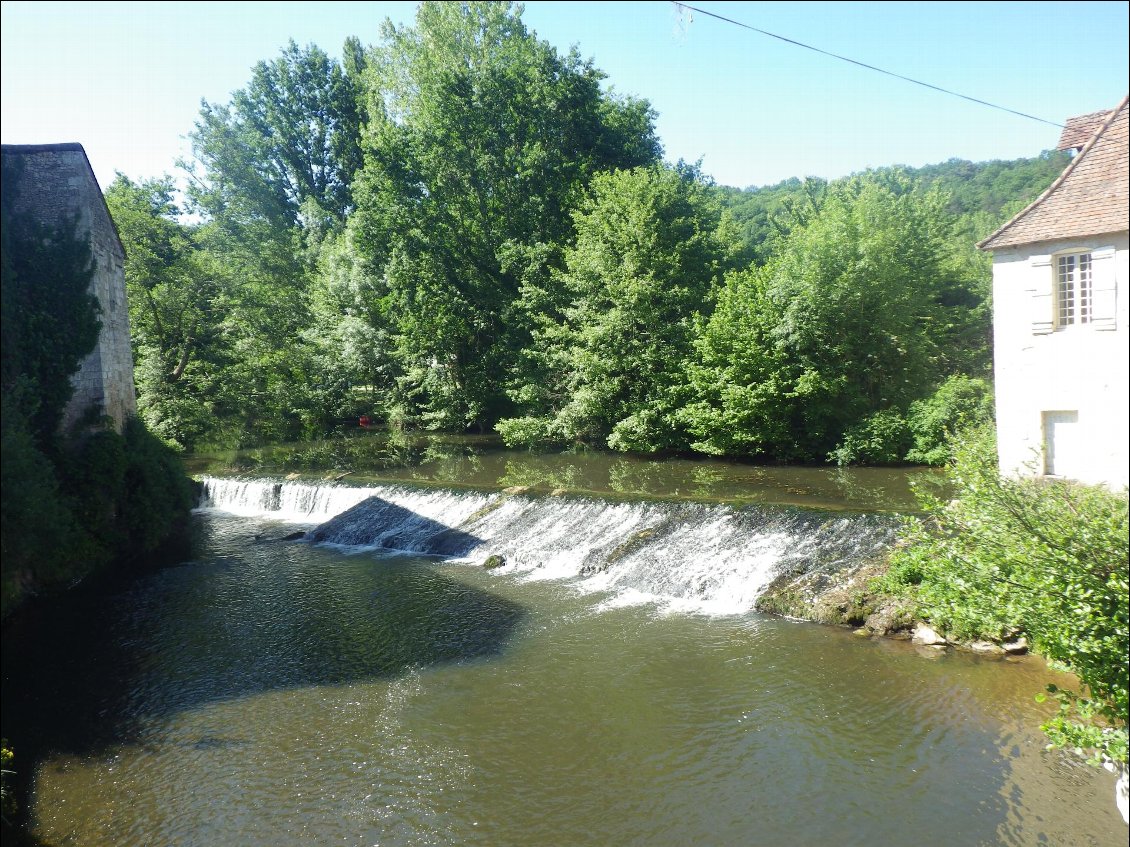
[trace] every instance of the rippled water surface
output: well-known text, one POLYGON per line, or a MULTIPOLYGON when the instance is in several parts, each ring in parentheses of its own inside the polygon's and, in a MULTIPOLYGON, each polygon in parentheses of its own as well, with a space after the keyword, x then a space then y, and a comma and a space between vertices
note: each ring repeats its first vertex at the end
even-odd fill
POLYGON ((213 513, 200 516, 208 550, 199 560, 161 571, 115 594, 73 597, 64 614, 20 620, 20 642, 39 646, 5 658, 4 721, 49 751, 34 775, 36 834, 51 845, 886 845, 1123 845, 1127 833, 1113 805, 1113 779, 1043 750, 1037 726, 1044 713, 1032 697, 1053 676, 1036 660, 1005 663, 955 653, 928 659, 906 643, 860 640, 846 631, 746 614, 713 617, 610 602, 609 595, 579 592, 570 579, 539 579, 431 558, 362 553, 276 540, 294 526, 213 513))

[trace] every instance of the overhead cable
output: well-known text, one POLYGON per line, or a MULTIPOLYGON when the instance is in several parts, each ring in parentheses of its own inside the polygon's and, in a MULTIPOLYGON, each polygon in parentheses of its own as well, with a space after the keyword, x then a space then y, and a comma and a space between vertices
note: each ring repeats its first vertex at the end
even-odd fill
POLYGON ((676 7, 694 12, 800 47, 867 69, 975 103, 1063 129, 1063 124, 1001 106, 890 71, 828 51, 753 26, 676 0, 671 0, 676 7))

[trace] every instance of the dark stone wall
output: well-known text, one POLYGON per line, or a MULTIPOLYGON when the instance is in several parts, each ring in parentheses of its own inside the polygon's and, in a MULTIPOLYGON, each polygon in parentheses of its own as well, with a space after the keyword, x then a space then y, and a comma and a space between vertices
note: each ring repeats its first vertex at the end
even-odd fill
POLYGON ((2 154, 6 162, 12 157, 17 157, 20 176, 13 211, 30 215, 45 225, 54 226, 77 218, 79 233, 89 235, 95 268, 91 289, 100 302, 102 327, 97 348, 86 358, 72 380, 76 390, 64 414, 63 426, 68 427, 92 408, 113 419, 119 432, 127 416, 137 413, 124 272, 125 255, 119 237, 83 148, 80 144, 55 144, 51 145, 3 145, 2 154))

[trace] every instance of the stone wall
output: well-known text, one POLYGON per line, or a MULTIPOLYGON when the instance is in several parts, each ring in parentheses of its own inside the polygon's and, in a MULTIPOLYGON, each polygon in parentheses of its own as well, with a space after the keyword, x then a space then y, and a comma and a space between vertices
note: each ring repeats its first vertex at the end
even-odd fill
POLYGON ((62 425, 67 428, 92 409, 111 418, 119 432, 127 417, 136 413, 136 397, 124 274, 125 255, 119 237, 81 144, 56 144, 52 145, 3 145, 4 160, 17 159, 20 175, 13 211, 30 215, 45 225, 55 226, 77 218, 79 234, 89 236, 95 266, 91 287, 101 306, 101 329, 98 346, 83 362, 72 378, 75 392, 64 414, 62 425))

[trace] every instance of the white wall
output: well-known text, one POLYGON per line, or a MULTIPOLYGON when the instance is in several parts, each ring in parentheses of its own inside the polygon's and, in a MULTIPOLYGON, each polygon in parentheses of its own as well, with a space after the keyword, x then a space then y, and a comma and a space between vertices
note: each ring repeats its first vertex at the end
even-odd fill
MULTIPOLYGON (((1128 308, 1128 234, 1059 241, 995 251, 993 271, 995 380, 998 446, 1001 469, 1006 474, 1044 474, 1044 421, 1046 412, 1077 412, 1077 422, 1066 427, 1060 422, 1057 431, 1070 440, 1060 446, 1056 472, 1082 482, 1107 485, 1117 489, 1128 485, 1130 427, 1128 423, 1128 370, 1130 323, 1128 308), (1094 263, 1093 274, 1112 273, 1116 281, 1115 330, 1101 330, 1091 325, 1074 325, 1043 334, 1033 333, 1033 321, 1050 319, 1051 297, 1034 297, 1034 292, 1052 292, 1054 285, 1054 264, 1040 264, 1051 254, 1097 249, 1115 247, 1114 257, 1094 263)), ((1065 416, 1049 416, 1062 421, 1065 416)))

